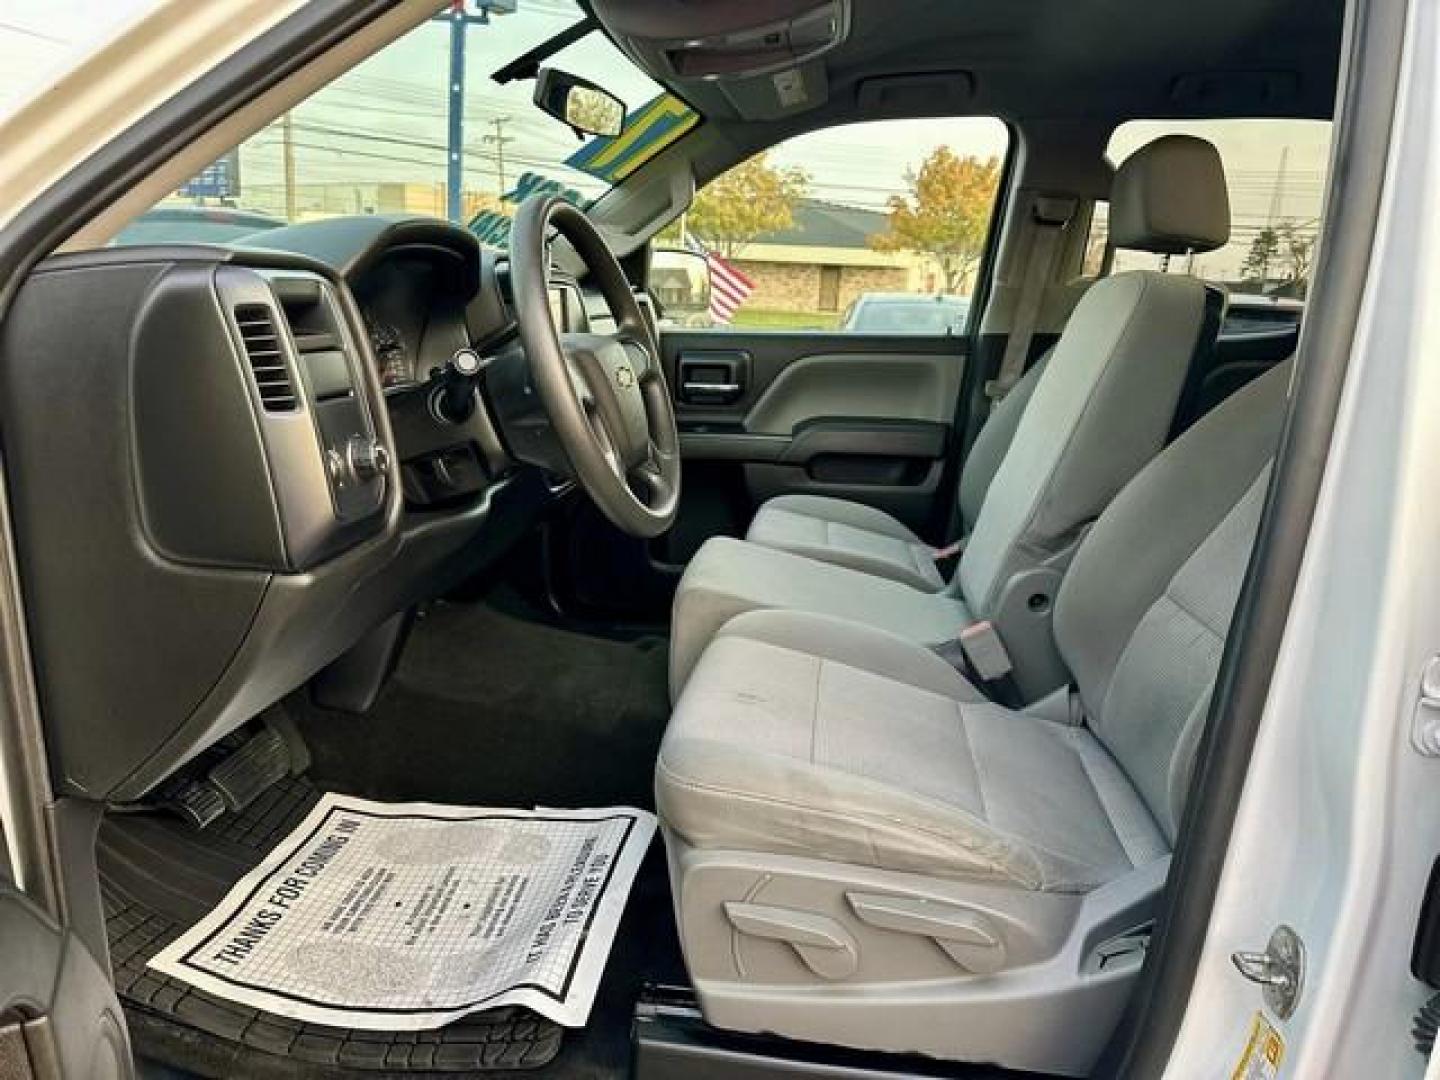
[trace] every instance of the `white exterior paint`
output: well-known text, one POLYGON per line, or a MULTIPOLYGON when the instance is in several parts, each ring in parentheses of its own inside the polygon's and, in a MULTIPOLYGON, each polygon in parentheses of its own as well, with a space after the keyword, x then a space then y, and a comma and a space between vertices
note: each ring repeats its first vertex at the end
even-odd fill
POLYGON ((1411 1016, 1430 993, 1408 974, 1408 961, 1423 884, 1440 845, 1440 759, 1422 758, 1410 745, 1409 733, 1422 667, 1440 646, 1440 503, 1436 497, 1436 463, 1440 461, 1440 362, 1440 113, 1435 61, 1440 40, 1440 11, 1434 3, 1412 3, 1385 196, 1354 351, 1319 505, 1187 1015, 1166 1076, 1230 1076, 1261 993, 1237 974, 1228 957, 1235 949, 1263 949, 1274 926, 1286 922, 1299 932, 1309 951, 1304 991, 1295 1017, 1276 1025, 1288 1041, 1282 1077, 1420 1077, 1426 1069, 1409 1036, 1411 1016))

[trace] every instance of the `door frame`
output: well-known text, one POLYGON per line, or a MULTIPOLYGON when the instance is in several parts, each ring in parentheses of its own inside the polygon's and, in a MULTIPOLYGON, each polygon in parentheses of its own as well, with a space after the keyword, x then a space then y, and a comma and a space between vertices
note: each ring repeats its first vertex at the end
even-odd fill
MULTIPOLYGON (((1158 1076, 1194 1063, 1194 1045, 1177 1042, 1188 1023, 1220 1005, 1219 985, 1261 1007, 1259 990, 1213 963, 1201 972, 1221 910, 1215 907, 1232 854, 1256 827, 1254 811, 1239 819, 1243 799, 1285 798, 1288 778, 1277 774, 1274 757, 1251 757, 1260 737, 1271 747, 1287 727, 1305 738, 1309 717, 1275 708, 1282 689, 1313 675, 1302 618, 1292 622, 1292 604, 1304 599, 1313 618, 1317 572, 1308 574, 1309 594, 1297 593, 1313 529, 1336 529, 1334 517, 1316 518, 1327 468, 1340 449, 1331 445, 1351 369, 1352 349, 1364 349, 1373 254, 1387 186, 1397 180, 1387 172, 1405 42, 1409 0, 1351 0, 1347 11, 1330 182, 1315 277, 1299 347, 1291 410, 1282 438, 1256 546, 1223 657, 1153 943, 1127 1010, 1096 1070, 1099 1075, 1158 1076), (1252 772, 1252 764, 1268 769, 1263 777, 1252 772), (1252 831, 1236 835, 1237 824, 1252 831)), ((1282 833, 1271 836, 1270 860, 1279 869, 1295 857, 1297 837, 1282 833)), ((1252 876, 1243 884, 1251 896, 1260 883, 1252 876)), ((1431 57, 1419 77, 1433 76, 1435 61, 1431 57)), ((1265 949, 1265 935, 1245 947, 1265 949)))

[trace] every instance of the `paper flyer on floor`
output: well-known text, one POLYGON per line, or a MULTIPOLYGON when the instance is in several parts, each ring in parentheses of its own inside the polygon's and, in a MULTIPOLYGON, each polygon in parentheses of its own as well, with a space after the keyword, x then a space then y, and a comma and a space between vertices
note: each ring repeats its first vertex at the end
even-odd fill
POLYGON ((584 1025, 631 886, 654 830, 654 816, 633 808, 534 811, 377 802, 329 793, 261 865, 234 886, 217 908, 152 959, 149 966, 222 998, 294 1019, 342 1027, 392 1031, 436 1028, 474 1011, 504 1005, 523 1005, 566 1026, 584 1025))

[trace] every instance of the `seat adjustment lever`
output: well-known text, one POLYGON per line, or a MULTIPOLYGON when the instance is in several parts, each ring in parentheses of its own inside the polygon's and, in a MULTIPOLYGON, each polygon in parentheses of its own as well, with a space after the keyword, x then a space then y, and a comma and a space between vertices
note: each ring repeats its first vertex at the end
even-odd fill
POLYGON ((881 894, 847 893, 847 900, 858 918, 876 928, 928 937, 958 965, 975 974, 990 974, 1002 968, 1006 960, 1006 952, 1002 936, 992 921, 980 912, 922 897, 909 897, 881 894))
POLYGON ((858 969, 859 951, 855 938, 839 923, 830 917, 810 912, 768 905, 731 901, 723 905, 726 916, 736 931, 749 936, 788 944, 814 973, 826 979, 839 980, 853 974, 858 969))

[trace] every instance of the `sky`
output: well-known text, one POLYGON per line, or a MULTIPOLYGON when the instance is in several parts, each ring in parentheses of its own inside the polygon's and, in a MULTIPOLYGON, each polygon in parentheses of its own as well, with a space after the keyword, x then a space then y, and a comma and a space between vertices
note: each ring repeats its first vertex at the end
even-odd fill
MULTIPOLYGON (((390 180, 438 186, 444 181, 450 26, 434 22, 422 25, 298 107, 291 116, 298 183, 342 189, 390 180)), ((597 196, 605 186, 561 164, 581 144, 567 127, 543 115, 530 100, 533 82, 497 85, 486 76, 502 64, 574 22, 579 14, 572 0, 517 0, 520 10, 466 30, 465 185, 472 190, 499 193, 502 156, 507 189, 521 170, 539 171, 597 196)), ((1275 220, 1318 221, 1329 144, 1327 123, 1279 121, 1233 121, 1220 124, 1131 123, 1118 130, 1110 146, 1112 160, 1120 161, 1145 141, 1168 130, 1188 130, 1212 139, 1220 146, 1228 172, 1237 245, 1243 249, 1259 228, 1275 220)), ((947 145, 960 154, 987 157, 1006 153, 1006 129, 991 118, 862 123, 808 134, 772 150, 772 162, 802 167, 811 177, 811 194, 820 199, 879 210, 937 146, 947 145)), ((0 9, 0 115, 100 41, 148 7, 154 0, 5 0, 0 9)), ((549 61, 612 89, 633 108, 659 92, 655 84, 599 35, 591 35, 549 61)), ((274 213, 283 184, 280 131, 276 124, 250 138, 242 149, 242 202, 274 213)), ((1230 252, 1205 257, 1211 267, 1227 271, 1237 256, 1230 252)), ((330 213, 364 210, 359 194, 330 208, 330 213)))

